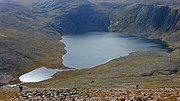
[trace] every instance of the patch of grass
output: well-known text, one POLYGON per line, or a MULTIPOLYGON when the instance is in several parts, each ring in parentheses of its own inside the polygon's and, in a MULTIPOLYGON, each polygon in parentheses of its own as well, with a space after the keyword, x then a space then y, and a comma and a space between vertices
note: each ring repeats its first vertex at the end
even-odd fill
POLYGON ((1 88, 0 93, 0 101, 2 99, 4 101, 10 101, 10 98, 14 97, 18 95, 18 92, 17 91, 9 90, 2 90, 1 88))

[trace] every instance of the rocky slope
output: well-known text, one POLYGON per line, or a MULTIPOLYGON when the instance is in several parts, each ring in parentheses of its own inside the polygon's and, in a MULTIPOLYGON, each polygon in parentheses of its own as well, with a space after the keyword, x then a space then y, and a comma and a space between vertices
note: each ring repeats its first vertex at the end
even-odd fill
MULTIPOLYGON (((126 32, 128 31, 132 33, 143 32, 148 33, 146 32, 151 33, 158 30, 160 32, 171 32, 179 30, 180 23, 179 22, 180 10, 178 9, 174 9, 167 6, 149 5, 138 4, 134 4, 126 7, 121 11, 123 12, 118 12, 114 15, 118 17, 114 17, 113 15, 112 20, 111 27, 118 27, 117 29, 117 31, 122 31, 126 32)), ((112 30, 112 31, 116 31, 116 30, 112 30)))
POLYGON ((180 9, 171 7, 164 5, 149 5, 137 4, 134 4, 126 6, 122 9, 123 10, 117 11, 112 15, 111 19, 111 23, 109 29, 111 31, 119 32, 128 33, 132 35, 149 37, 150 38, 165 39, 165 41, 173 37, 173 39, 174 40, 169 41, 167 42, 172 43, 173 43, 173 41, 177 43, 177 40, 179 44, 179 33, 178 35, 180 28, 180 9), (172 33, 170 34, 165 34, 167 33, 172 33))
POLYGON ((69 89, 45 88, 36 88, 32 89, 26 88, 24 92, 20 94, 19 95, 16 88, 12 89, 8 93, 8 88, 3 87, 5 88, 0 88, 1 91, 7 92, 5 95, 4 94, 4 99, 9 100, 27 101, 31 100, 56 101, 62 101, 60 100, 67 101, 87 101, 91 100, 102 101, 112 101, 110 100, 117 101, 123 101, 127 100, 144 101, 152 100, 157 101, 179 101, 180 99, 179 88, 170 88, 150 89, 132 89, 112 88, 95 88, 97 89, 91 88, 79 88, 69 89))
MULTIPOLYGON (((26 88, 21 94, 19 93, 18 92, 17 88, 8 88, 2 87, 0 92, 6 93, 6 94, 3 98, 6 100, 28 101, 30 100, 57 101, 61 100, 68 101, 87 101, 91 100, 106 101, 112 101, 110 100, 116 101, 120 101, 131 100, 140 101, 144 100, 146 101, 150 100, 159 101, 178 101, 180 100, 180 96, 179 91, 180 89, 176 88, 170 88, 150 89, 132 89, 112 88, 100 88, 96 89, 92 88, 80 88, 68 89, 46 88, 33 88, 35 89, 26 88)), ((1 95, 0 98, 1 100, 1 95)))

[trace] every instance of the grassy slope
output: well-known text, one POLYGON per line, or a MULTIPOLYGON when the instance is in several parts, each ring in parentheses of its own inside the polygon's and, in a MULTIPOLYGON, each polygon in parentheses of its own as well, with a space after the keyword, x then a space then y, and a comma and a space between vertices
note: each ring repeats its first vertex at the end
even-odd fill
POLYGON ((57 73, 52 80, 48 80, 43 82, 32 84, 27 84, 28 86, 33 87, 71 87, 69 88, 78 87, 120 87, 131 88, 136 87, 134 86, 138 84, 143 88, 147 88, 168 87, 174 87, 172 86, 180 87, 180 80, 179 82, 180 77, 179 72, 170 75, 165 73, 166 70, 178 70, 180 63, 180 58, 179 51, 177 52, 173 52, 169 54, 167 53, 141 52, 134 53, 126 57, 115 59, 105 64, 100 65, 93 68, 89 69, 80 70, 67 72, 57 73), (142 76, 142 75, 148 73, 154 73, 150 76, 142 76), (151 53, 151 55, 147 55, 150 54, 151 53), (94 83, 91 82, 94 81, 94 83), (176 68, 173 67, 178 67, 176 68))
POLYGON ((0 92, 0 100, 3 101, 9 101, 10 99, 11 98, 18 95, 18 91, 13 89, 1 89, 0 92))
POLYGON ((45 28, 41 25, 43 25, 45 21, 42 21, 45 19, 36 18, 38 17, 33 16, 33 13, 27 8, 23 6, 9 3, 10 4, 4 3, 0 3, 2 9, 0 13, 0 37, 1 41, 0 42, 5 47, 0 47, 1 48, 1 52, 0 56, 3 58, 1 62, 1 66, 7 67, 5 72, 17 77, 22 74, 36 68, 40 66, 45 66, 51 68, 59 68, 63 67, 61 58, 64 53, 64 44, 60 42, 59 41, 61 37, 57 32, 50 29, 45 28), (12 61, 8 63, 7 62, 7 61, 12 61), (10 64, 11 68, 7 66, 9 66, 10 64))

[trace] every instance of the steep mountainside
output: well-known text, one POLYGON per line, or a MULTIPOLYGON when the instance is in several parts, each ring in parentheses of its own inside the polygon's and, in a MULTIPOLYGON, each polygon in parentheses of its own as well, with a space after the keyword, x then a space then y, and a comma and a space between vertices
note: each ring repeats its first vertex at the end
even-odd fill
POLYGON ((45 66, 53 68, 63 67, 61 63, 61 58, 63 54, 63 49, 64 45, 63 44, 59 42, 60 38, 60 35, 55 31, 53 31, 49 29, 43 28, 39 19, 34 16, 33 17, 33 12, 32 12, 27 8, 23 6, 17 4, 7 3, 0 3, 0 85, 6 83, 10 82, 9 81, 13 80, 13 77, 17 77, 22 74, 40 66, 45 66))
POLYGON ((175 42, 179 41, 179 34, 175 34, 176 32, 179 33, 180 27, 180 9, 168 7, 169 6, 152 5, 134 4, 124 7, 121 11, 117 11, 111 15, 111 24, 109 28, 110 31, 121 32, 128 33, 132 35, 143 36, 160 39, 162 39, 166 37, 168 40, 168 36, 170 38, 175 35, 174 40, 175 42), (169 36, 164 33, 173 33, 169 36))
POLYGON ((64 33, 70 33, 68 34, 75 33, 80 33, 92 31, 108 31, 109 19, 106 12, 100 9, 95 5, 87 1, 83 0, 70 0, 66 1, 62 0, 58 1, 59 0, 55 0, 53 1, 45 2, 33 5, 33 11, 39 14, 40 12, 42 15, 46 15, 46 17, 50 19, 50 23, 47 25, 52 27, 59 32, 64 33))
POLYGON ((172 32, 176 31, 180 29, 180 10, 178 9, 169 8, 168 6, 147 5, 138 4, 134 4, 136 5, 131 5, 126 7, 121 11, 123 12, 118 12, 114 15, 117 17, 115 17, 112 15, 114 18, 112 21, 111 25, 113 25, 110 27, 118 27, 117 30, 119 31, 123 31, 124 29, 126 33, 129 29, 129 32, 147 32, 151 33, 157 30, 158 30, 161 32, 172 32))

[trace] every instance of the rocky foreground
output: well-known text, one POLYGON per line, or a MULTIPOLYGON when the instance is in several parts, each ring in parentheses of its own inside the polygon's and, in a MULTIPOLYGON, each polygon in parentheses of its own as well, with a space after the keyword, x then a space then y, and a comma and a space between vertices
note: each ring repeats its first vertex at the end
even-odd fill
POLYGON ((76 88, 72 89, 66 88, 61 89, 55 88, 24 88, 24 91, 20 93, 19 91, 18 93, 18 87, 11 88, 3 87, 0 90, 1 91, 5 94, 7 93, 14 92, 14 96, 13 96, 8 99, 2 99, 2 101, 6 100, 11 101, 180 101, 180 88, 169 88, 149 89, 130 89, 112 88, 101 88, 103 89, 97 88, 76 88))

